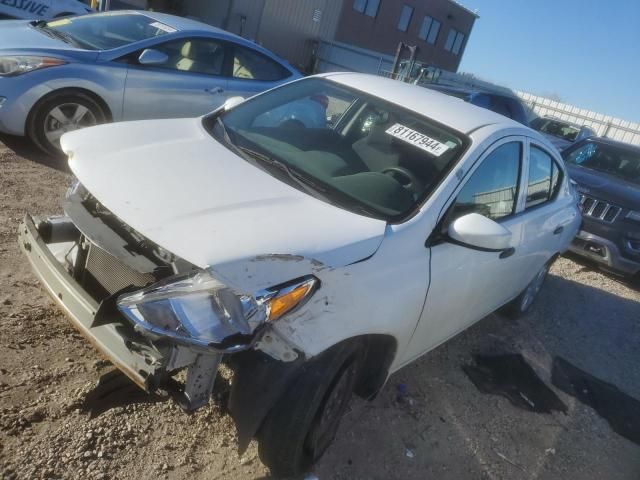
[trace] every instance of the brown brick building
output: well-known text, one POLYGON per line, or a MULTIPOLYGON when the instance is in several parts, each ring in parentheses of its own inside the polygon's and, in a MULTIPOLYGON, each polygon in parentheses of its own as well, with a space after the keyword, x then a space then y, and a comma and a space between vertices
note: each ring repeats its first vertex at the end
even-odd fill
MULTIPOLYGON (((153 0, 155 8, 191 17, 218 26, 262 44, 303 70, 313 61, 314 46, 320 41, 335 42, 363 49, 375 58, 376 54, 394 55, 399 42, 417 46, 417 60, 447 70, 456 71, 458 67, 477 15, 454 0, 199 0, 153 0)), ((346 63, 336 67, 357 69, 357 65, 346 63)), ((152 6, 147 0, 135 0, 144 4, 152 6)), ((121 3, 134 0, 116 0, 121 3)))
POLYGON ((457 71, 459 65, 477 15, 453 0, 344 0, 334 40, 385 54, 394 54, 399 42, 417 46, 417 59, 421 61, 449 71, 457 71))

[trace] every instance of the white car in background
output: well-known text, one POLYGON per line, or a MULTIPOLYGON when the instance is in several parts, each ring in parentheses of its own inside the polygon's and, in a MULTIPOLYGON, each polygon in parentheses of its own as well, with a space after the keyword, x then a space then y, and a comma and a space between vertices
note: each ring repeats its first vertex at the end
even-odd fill
POLYGON ((0 19, 22 19, 45 20, 61 17, 76 15, 83 15, 94 11, 86 3, 78 0, 0 0, 0 19))
POLYGON ((501 115, 427 89, 379 77, 353 73, 334 73, 297 80, 239 103, 237 98, 205 117, 110 124, 65 134, 61 142, 76 180, 64 203, 65 217, 26 217, 20 231, 20 244, 38 276, 75 325, 115 365, 145 390, 166 388, 168 376, 186 368, 186 382, 179 392, 181 405, 190 410, 208 403, 221 360, 234 371, 228 407, 236 423, 241 451, 256 435, 261 458, 275 475, 290 476, 308 469, 330 444, 353 391, 368 399, 382 388, 388 376, 502 306, 514 316, 528 311, 554 259, 567 249, 581 221, 576 198, 557 150, 536 132, 501 115), (327 109, 324 122, 305 119, 313 102, 327 109))

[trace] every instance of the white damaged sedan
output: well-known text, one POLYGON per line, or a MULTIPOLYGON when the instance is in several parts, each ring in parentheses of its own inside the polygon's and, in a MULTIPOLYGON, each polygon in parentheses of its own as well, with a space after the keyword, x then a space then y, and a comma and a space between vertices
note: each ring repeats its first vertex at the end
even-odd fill
POLYGON ((66 134, 61 141, 77 180, 67 193, 64 217, 26 217, 20 229, 20 244, 38 276, 75 326, 116 366, 147 392, 166 388, 172 375, 186 369, 186 380, 175 395, 186 410, 208 403, 220 361, 228 364, 234 373, 228 407, 237 425, 241 450, 256 436, 262 461, 277 475, 292 475, 306 470, 327 450, 352 393, 369 398, 382 388, 389 375, 497 309, 516 315, 526 312, 539 291, 552 261, 567 249, 581 222, 576 198, 557 150, 536 132, 495 113, 430 90, 379 77, 350 73, 334 73, 298 80, 240 103, 236 98, 204 118, 148 121, 106 125, 66 134))

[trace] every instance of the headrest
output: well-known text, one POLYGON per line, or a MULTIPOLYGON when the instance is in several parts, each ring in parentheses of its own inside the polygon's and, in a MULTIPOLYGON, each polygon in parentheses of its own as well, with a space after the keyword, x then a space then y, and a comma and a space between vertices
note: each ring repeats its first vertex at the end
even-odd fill
POLYGON ((186 58, 193 59, 196 57, 197 51, 197 46, 194 42, 188 41, 187 40, 182 47, 181 51, 181 55, 186 58))

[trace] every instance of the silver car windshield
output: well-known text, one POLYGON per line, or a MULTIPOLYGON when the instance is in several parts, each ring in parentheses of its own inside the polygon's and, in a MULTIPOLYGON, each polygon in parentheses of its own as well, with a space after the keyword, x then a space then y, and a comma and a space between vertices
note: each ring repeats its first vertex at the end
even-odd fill
POLYGON ((461 156, 468 143, 466 138, 428 118, 381 99, 321 78, 312 78, 291 83, 246 101, 224 114, 211 127, 214 134, 221 139, 220 129, 224 129, 224 136, 241 154, 280 178, 314 195, 348 210, 389 221, 401 220, 414 211, 433 191, 461 156))
POLYGON ((36 28, 41 28, 58 33, 62 39, 67 38, 79 47, 94 50, 107 50, 123 46, 140 41, 174 32, 174 28, 145 15, 140 13, 124 12, 110 12, 106 13, 60 19, 36 25, 36 28))

